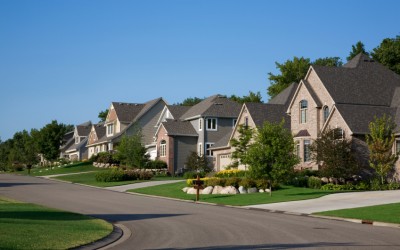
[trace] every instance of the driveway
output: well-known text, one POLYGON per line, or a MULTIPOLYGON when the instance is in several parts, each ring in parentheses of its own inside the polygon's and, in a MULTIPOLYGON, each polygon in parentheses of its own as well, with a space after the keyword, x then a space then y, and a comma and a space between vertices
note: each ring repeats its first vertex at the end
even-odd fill
POLYGON ((244 249, 400 249, 400 230, 391 228, 374 226, 303 216, 296 216, 285 214, 201 204, 149 197, 66 183, 35 177, 0 174, 0 195, 23 201, 93 216, 124 225, 132 232, 132 236, 127 240, 113 249, 244 249))
POLYGON ((299 201, 285 202, 269 204, 247 206, 250 207, 271 210, 284 211, 296 213, 308 214, 325 211, 360 207, 394 203, 400 203, 400 190, 392 190, 390 191, 381 191, 361 192, 341 193, 328 195, 315 199, 299 201))

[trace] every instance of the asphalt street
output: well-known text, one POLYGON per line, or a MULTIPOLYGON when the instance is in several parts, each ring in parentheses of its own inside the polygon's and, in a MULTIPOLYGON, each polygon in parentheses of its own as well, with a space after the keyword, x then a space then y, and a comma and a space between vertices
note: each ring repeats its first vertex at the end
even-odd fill
POLYGON ((0 195, 15 199, 93 216, 126 226, 132 233, 131 237, 113 249, 400 249, 400 229, 372 226, 347 222, 284 214, 200 204, 134 195, 114 191, 59 182, 40 178, 2 174, 0 178, 0 195))

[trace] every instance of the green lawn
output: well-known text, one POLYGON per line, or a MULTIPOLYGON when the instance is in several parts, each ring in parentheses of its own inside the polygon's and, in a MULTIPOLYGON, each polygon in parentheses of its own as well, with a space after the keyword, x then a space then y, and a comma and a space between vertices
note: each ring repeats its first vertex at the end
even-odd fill
POLYGON ((393 223, 400 223, 400 203, 394 203, 392 204, 381 205, 365 207, 349 209, 336 210, 317 213, 317 215, 330 216, 348 218, 375 221, 393 223))
POLYGON ((112 230, 112 225, 102 220, 78 214, 61 211, 27 203, 23 203, 11 200, 0 196, 0 249, 67 249, 92 242, 107 236, 112 230))
MULTIPOLYGON (((50 175, 65 174, 82 172, 93 171, 99 171, 106 170, 103 168, 99 168, 95 167, 90 163, 84 162, 82 163, 72 164, 58 167, 58 166, 52 168, 48 167, 33 168, 30 173, 30 175, 35 176, 45 176, 50 175)), ((21 174, 28 175, 28 172, 29 171, 25 170, 20 172, 16 172, 16 173, 21 174)))
MULTIPOLYGON (((68 182, 84 184, 92 186, 103 187, 107 187, 124 185, 142 182, 146 182, 143 180, 126 181, 114 182, 98 182, 95 180, 95 176, 96 172, 93 172, 89 173, 84 173, 77 175, 72 175, 55 177, 55 179, 63 180, 68 182)), ((154 177, 150 180, 145 180, 147 181, 151 181, 170 180, 177 180, 181 179, 184 180, 181 178, 167 177, 154 177)))
MULTIPOLYGON (((300 200, 317 198, 329 194, 334 193, 334 191, 328 191, 305 188, 301 188, 288 186, 285 186, 280 189, 272 192, 272 197, 270 197, 268 193, 241 194, 233 195, 200 195, 200 201, 218 204, 242 206, 251 205, 272 203, 288 201, 300 200)), ((195 200, 195 195, 190 195, 183 192, 182 188, 186 186, 185 182, 181 183, 175 183, 143 188, 130 190, 128 191, 130 192, 153 195, 188 200, 195 200)))

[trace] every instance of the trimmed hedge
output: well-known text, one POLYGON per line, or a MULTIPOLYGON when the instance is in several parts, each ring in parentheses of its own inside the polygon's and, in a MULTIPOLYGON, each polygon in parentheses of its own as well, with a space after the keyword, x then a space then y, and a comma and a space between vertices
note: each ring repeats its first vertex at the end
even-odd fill
POLYGON ((150 180, 153 176, 152 172, 137 170, 123 170, 119 168, 112 168, 112 169, 96 173, 95 177, 96 181, 101 182, 116 182, 120 181, 139 180, 150 180))

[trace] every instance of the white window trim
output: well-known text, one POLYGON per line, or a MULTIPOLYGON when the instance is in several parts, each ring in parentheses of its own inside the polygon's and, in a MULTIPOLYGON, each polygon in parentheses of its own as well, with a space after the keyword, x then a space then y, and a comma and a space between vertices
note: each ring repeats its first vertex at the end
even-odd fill
POLYGON ((300 116, 299 118, 300 124, 305 124, 307 123, 307 119, 308 103, 308 101, 304 99, 299 102, 299 116, 300 116), (307 102, 307 106, 306 108, 302 108, 301 104, 302 104, 303 101, 307 102), (303 123, 303 118, 302 114, 304 110, 304 121, 303 123))
POLYGON ((202 143, 198 143, 198 155, 201 156, 204 154, 203 150, 202 143))
POLYGON ((233 119, 232 122, 232 127, 234 128, 237 122, 237 119, 233 119))
POLYGON ((112 123, 106 125, 106 130, 107 136, 113 136, 114 134, 114 124, 112 123), (110 129, 111 126, 112 128, 111 134, 109 130, 110 129))
POLYGON ((209 142, 205 143, 206 147, 205 145, 206 156, 212 157, 213 155, 213 153, 210 149, 209 151, 209 147, 211 147, 216 143, 209 142))
POLYGON ((216 118, 207 118, 205 124, 206 122, 206 130, 209 131, 217 131, 218 129, 218 119, 216 118), (208 121, 211 120, 215 120, 215 128, 209 128, 208 125, 209 124, 208 121))
MULTIPOLYGON (((306 145, 308 145, 308 149, 310 145, 311 145, 311 141, 309 140, 304 140, 303 143, 303 159, 304 157, 303 161, 305 162, 309 162, 311 161, 311 155, 308 156, 309 160, 308 158, 307 161, 306 160, 306 145), (309 143, 306 143, 307 142, 309 143)), ((310 153, 310 149, 307 150, 309 151, 309 155, 310 153)))
POLYGON ((396 139, 395 142, 395 153, 400 153, 400 139, 396 139))
POLYGON ((163 139, 160 143, 160 157, 166 157, 167 153, 166 155, 166 141, 164 140, 163 139), (162 143, 163 142, 165 143, 162 143))

